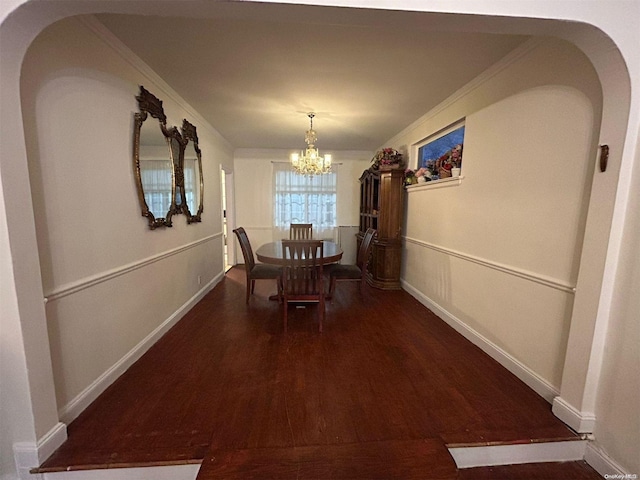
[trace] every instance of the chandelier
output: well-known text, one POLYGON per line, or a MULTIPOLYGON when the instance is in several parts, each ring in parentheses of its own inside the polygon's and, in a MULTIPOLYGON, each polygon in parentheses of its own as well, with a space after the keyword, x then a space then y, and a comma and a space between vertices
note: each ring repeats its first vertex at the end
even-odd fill
POLYGON ((323 157, 319 155, 319 151, 315 147, 315 143, 317 139, 316 133, 313 129, 313 123, 314 113, 309 113, 308 116, 310 119, 310 129, 306 132, 305 139, 307 146, 305 152, 291 154, 290 160, 294 171, 299 174, 306 175, 326 174, 331 172, 331 155, 327 154, 323 157))

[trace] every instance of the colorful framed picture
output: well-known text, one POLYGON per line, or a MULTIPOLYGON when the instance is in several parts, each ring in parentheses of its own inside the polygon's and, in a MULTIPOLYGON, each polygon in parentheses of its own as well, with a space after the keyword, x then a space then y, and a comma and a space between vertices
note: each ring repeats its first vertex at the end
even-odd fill
POLYGON ((417 158, 417 174, 423 175, 431 180, 436 180, 451 177, 456 177, 461 175, 464 140, 465 126, 464 119, 442 130, 421 142, 416 144, 417 158))

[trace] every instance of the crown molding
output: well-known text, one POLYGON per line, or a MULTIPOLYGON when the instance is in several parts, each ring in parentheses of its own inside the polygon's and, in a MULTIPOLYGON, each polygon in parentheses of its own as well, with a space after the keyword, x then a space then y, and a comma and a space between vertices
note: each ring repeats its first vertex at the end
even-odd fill
POLYGON ((162 93, 164 98, 169 98, 187 111, 190 117, 194 119, 193 123, 197 123, 199 133, 205 128, 209 130, 213 136, 232 152, 234 148, 232 144, 225 138, 194 108, 147 64, 106 27, 93 15, 87 15, 85 16, 79 16, 78 20, 117 54, 127 62, 143 76, 147 78, 150 82, 157 86, 162 93))

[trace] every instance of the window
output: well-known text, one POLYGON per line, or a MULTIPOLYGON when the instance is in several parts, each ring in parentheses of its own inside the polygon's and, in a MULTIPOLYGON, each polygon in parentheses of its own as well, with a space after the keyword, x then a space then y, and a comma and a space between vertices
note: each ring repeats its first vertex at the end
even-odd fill
POLYGON ((465 125, 464 121, 460 121, 435 134, 416 145, 417 153, 417 169, 419 174, 423 174, 433 180, 444 179, 450 177, 456 177, 460 175, 462 164, 462 154, 464 141, 465 125))
POLYGON ((293 172, 290 165, 282 163, 283 164, 273 164, 274 178, 274 222, 276 229, 280 231, 280 238, 286 238, 291 223, 313 223, 314 238, 333 238, 336 222, 337 174, 337 165, 333 165, 333 172, 324 175, 304 176, 293 172))

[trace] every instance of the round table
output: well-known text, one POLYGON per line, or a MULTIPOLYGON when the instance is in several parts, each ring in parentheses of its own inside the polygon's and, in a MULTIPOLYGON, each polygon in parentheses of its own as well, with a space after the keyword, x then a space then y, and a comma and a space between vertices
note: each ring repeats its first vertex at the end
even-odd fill
MULTIPOLYGON (((260 246, 256 251, 256 256, 259 261, 265 263, 277 265, 283 265, 287 262, 283 257, 283 249, 281 241, 274 241, 260 246)), ((332 241, 323 240, 323 265, 338 262, 341 258, 343 254, 342 248, 332 241)))

